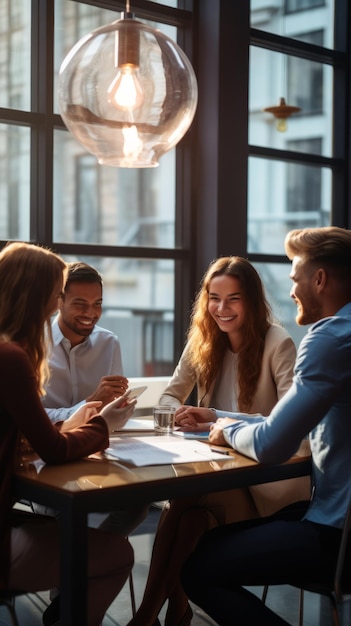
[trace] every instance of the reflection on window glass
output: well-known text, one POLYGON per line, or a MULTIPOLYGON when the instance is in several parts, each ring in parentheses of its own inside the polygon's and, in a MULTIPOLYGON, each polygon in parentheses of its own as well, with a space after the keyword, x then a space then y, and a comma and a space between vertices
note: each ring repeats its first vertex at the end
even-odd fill
POLYGON ((121 344, 122 358, 124 372, 127 377, 150 376, 170 376, 173 371, 173 332, 174 310, 174 262, 169 260, 117 259, 113 258, 64 256, 66 261, 83 261, 93 266, 103 275, 103 311, 99 325, 112 331, 118 336, 121 344))
POLYGON ((27 0, 1 0, 0 7, 0 107, 30 111, 30 63, 31 3, 27 0))
POLYGON ((29 129, 12 125, 0 125, 0 204, 1 208, 0 215, 0 239, 4 240, 13 239, 30 240, 29 203, 30 194, 29 190, 30 162, 30 133, 29 129))
POLYGON ((333 29, 334 15, 334 0, 251 0, 251 27, 266 32, 301 40, 301 33, 307 32, 313 30, 324 30, 326 34, 324 44, 328 48, 333 49, 334 45, 334 33, 333 29))
POLYGON ((333 105, 331 96, 333 87, 333 71, 331 67, 296 57, 289 56, 252 46, 250 50, 249 120, 249 144, 287 150, 291 142, 296 140, 296 150, 302 151, 305 139, 309 140, 312 137, 322 138, 320 149, 323 156, 332 156, 332 123, 333 105), (279 132, 276 127, 276 120, 272 114, 263 111, 264 108, 277 105, 281 97, 285 97, 287 104, 300 107, 302 110, 288 118, 286 132, 279 132))
POLYGON ((296 306, 290 296, 291 282, 289 275, 291 268, 289 260, 286 264, 252 263, 259 273, 265 288, 267 299, 272 308, 272 311, 275 318, 289 333, 293 339, 297 348, 307 330, 308 326, 298 326, 295 321, 296 313, 296 306))
POLYGON ((140 246, 169 248, 174 247, 175 237, 175 151, 169 151, 162 159, 158 168, 133 169, 114 168, 99 165, 95 157, 87 152, 67 131, 56 131, 54 137, 54 224, 53 229, 55 242, 86 243, 126 246, 140 246))
POLYGON ((330 169, 307 165, 282 162, 257 158, 249 158, 248 224, 248 250, 253 253, 284 254, 284 239, 287 232, 294 228, 317 227, 329 225, 331 217, 331 173, 330 169))

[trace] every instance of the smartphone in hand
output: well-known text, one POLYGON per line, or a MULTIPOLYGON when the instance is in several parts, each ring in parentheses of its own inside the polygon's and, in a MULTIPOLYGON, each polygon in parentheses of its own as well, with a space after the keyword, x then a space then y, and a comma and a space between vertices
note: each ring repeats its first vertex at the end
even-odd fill
POLYGON ((146 384, 145 386, 139 386, 130 388, 126 391, 124 395, 128 400, 138 398, 147 388, 146 384))
MULTIPOLYGON (((147 388, 147 386, 139 386, 132 388, 128 389, 123 395, 118 397, 107 405, 106 406, 110 409, 115 408, 121 408, 127 405, 130 400, 134 400, 144 392, 147 388)), ((101 410, 100 414, 103 414, 104 409, 101 410)))

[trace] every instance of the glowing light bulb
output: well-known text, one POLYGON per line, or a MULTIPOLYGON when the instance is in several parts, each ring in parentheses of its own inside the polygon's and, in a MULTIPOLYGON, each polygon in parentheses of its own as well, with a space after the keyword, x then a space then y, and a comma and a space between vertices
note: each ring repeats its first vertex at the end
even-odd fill
POLYGON ((108 89, 108 102, 109 102, 119 109, 126 110, 134 110, 142 106, 144 99, 144 94, 137 75, 137 69, 131 65, 125 65, 119 68, 117 75, 111 83, 108 89))
POLYGON ((286 132, 287 128, 287 118, 276 118, 276 127, 279 132, 286 132))
POLYGON ((139 138, 137 129, 135 125, 123 128, 122 132, 124 140, 123 151, 125 158, 137 158, 141 152, 143 148, 143 141, 139 138))

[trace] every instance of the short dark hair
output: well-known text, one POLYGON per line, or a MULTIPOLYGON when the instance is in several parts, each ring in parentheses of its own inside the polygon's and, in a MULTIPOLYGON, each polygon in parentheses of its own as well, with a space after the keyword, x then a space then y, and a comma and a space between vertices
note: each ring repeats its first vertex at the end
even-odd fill
POLYGON ((67 278, 65 286, 64 291, 67 291, 71 283, 79 282, 84 283, 99 283, 102 289, 103 285, 103 280, 101 274, 93 267, 83 262, 72 262, 67 264, 68 271, 67 278))

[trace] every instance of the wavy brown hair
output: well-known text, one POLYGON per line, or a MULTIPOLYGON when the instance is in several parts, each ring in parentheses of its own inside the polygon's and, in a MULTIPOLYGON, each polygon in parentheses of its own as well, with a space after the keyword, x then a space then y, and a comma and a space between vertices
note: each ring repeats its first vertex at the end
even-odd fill
POLYGON ((210 284, 213 278, 224 275, 233 277, 239 280, 241 293, 245 308, 245 322, 238 362, 238 407, 240 411, 249 411, 252 403, 260 373, 266 333, 272 322, 272 316, 271 309, 266 299, 261 279, 251 263, 242 257, 230 256, 217 259, 211 263, 201 282, 201 286, 194 303, 188 332, 189 360, 195 371, 200 384, 204 386, 207 392, 221 369, 225 353, 230 346, 227 333, 220 330, 217 324, 208 311, 209 294, 210 284))
POLYGON ((58 256, 49 250, 35 245, 21 242, 13 242, 6 245, 0 253, 0 333, 2 341, 12 341, 17 343, 25 349, 32 363, 36 378, 38 393, 43 394, 43 387, 48 375, 48 370, 46 358, 47 340, 45 334, 46 329, 50 339, 51 335, 48 306, 55 287, 65 271, 66 263, 58 256))

